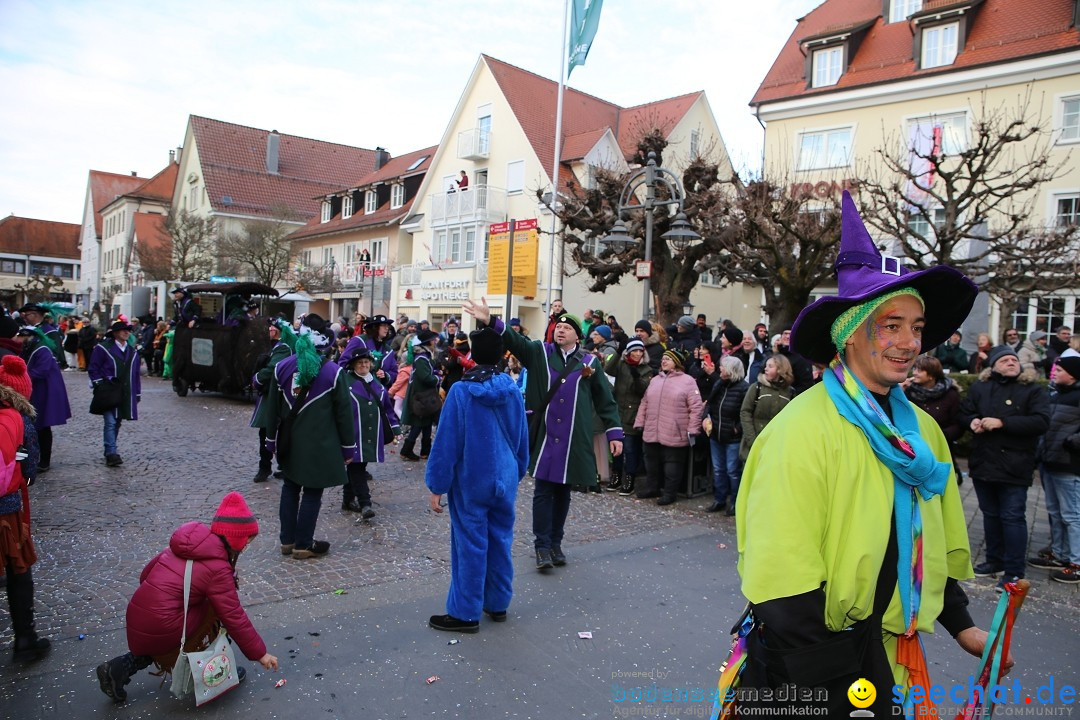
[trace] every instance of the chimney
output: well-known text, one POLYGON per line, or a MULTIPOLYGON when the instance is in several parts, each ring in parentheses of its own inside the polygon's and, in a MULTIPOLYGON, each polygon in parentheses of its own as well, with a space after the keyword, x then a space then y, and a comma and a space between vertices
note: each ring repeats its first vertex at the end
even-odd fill
POLYGON ((377 147, 375 153, 375 170, 378 170, 385 166, 390 160, 390 154, 384 147, 377 147))
POLYGON ((182 157, 182 150, 183 150, 182 146, 177 146, 175 153, 175 159, 178 165, 181 161, 182 157))
POLYGON ((280 138, 277 130, 272 130, 269 134, 267 139, 266 158, 266 169, 269 174, 278 174, 279 158, 279 150, 280 138))
POLYGON ((170 148, 169 155, 169 165, 171 165, 176 162, 176 151, 171 149, 170 148))
POLYGON ((137 171, 131 171, 130 174, 133 177, 137 177, 137 171))

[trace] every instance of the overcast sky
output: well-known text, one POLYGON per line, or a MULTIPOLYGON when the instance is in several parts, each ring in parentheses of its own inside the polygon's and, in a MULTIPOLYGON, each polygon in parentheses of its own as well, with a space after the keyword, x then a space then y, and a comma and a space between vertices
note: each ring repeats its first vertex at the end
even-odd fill
MULTIPOLYGON (((157 0, 153 2, 0 0, 0 214, 80 223, 89 169, 151 176, 166 166, 169 149, 182 144, 188 114, 369 148, 384 146, 395 156, 439 142, 480 52, 556 80, 559 72, 563 0, 347 0, 259 0, 157 0)), ((607 0, 587 63, 573 71, 569 85, 625 107, 704 89, 736 166, 758 167, 763 133, 747 104, 798 19, 821 0, 607 0)))

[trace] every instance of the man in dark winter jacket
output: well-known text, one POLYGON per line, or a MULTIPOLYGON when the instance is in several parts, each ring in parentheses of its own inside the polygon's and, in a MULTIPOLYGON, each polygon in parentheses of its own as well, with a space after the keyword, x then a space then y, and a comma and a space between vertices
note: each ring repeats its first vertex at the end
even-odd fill
POLYGON ((1071 584, 1080 583, 1080 356, 1073 354, 1059 358, 1055 382, 1057 392, 1050 400, 1050 425, 1040 448, 1040 473, 1044 488, 1051 529, 1051 544, 1049 556, 1037 556, 1028 560, 1028 564, 1050 570, 1050 578, 1054 581, 1071 584))
POLYGON ((971 388, 961 405, 961 419, 975 434, 971 449, 969 467, 983 519, 986 548, 984 561, 974 567, 975 576, 994 577, 1004 573, 997 587, 1002 591, 1006 583, 1024 577, 1025 551, 1027 545, 1026 508, 1027 491, 1032 483, 1039 440, 1049 427, 1049 397, 1033 370, 1021 371, 1019 356, 1008 346, 996 346, 990 353, 988 359, 989 368, 971 388))
POLYGON ((702 338, 699 330, 693 318, 688 315, 681 316, 673 329, 669 331, 670 338, 669 349, 674 348, 681 349, 690 354, 703 344, 702 338))

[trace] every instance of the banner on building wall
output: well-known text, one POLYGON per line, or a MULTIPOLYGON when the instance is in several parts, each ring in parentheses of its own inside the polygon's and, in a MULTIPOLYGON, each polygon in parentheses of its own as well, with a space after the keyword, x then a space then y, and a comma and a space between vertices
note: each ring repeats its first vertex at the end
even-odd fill
POLYGON ((507 276, 512 273, 513 281, 512 294, 532 297, 536 297, 538 282, 538 225, 536 219, 518 220, 515 225, 513 267, 510 274, 509 223, 499 223, 489 226, 489 254, 487 278, 487 294, 492 295, 504 295, 507 291, 507 276))

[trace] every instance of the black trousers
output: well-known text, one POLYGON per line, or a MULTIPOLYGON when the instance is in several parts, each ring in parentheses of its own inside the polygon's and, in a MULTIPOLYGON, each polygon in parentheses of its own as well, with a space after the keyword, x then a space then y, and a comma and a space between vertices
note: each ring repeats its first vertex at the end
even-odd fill
POLYGON ((343 488, 343 503, 348 503, 355 497, 361 507, 372 505, 369 484, 370 475, 366 470, 368 463, 354 461, 346 466, 348 479, 343 488))
POLYGON ((31 571, 29 567, 25 573, 17 574, 13 572, 13 567, 10 563, 5 567, 6 587, 12 627, 16 638, 33 635, 34 627, 34 617, 33 596, 34 586, 31 571))
POLYGON ((670 447, 657 443, 646 443, 644 445, 644 456, 646 471, 645 483, 637 490, 642 495, 660 491, 663 498, 675 498, 686 477, 686 464, 689 452, 688 447, 670 447))
POLYGON ((39 466, 43 467, 47 467, 51 465, 51 460, 53 444, 53 433, 51 427, 44 427, 37 430, 39 443, 40 455, 39 466))
POLYGON ((259 471, 268 475, 271 471, 273 455, 266 447, 266 441, 267 437, 265 428, 259 428, 259 471))
POLYGON ((417 438, 421 437, 421 449, 420 454, 425 457, 430 453, 431 443, 432 423, 431 419, 416 421, 411 427, 402 446, 401 452, 409 453, 413 453, 417 438))

